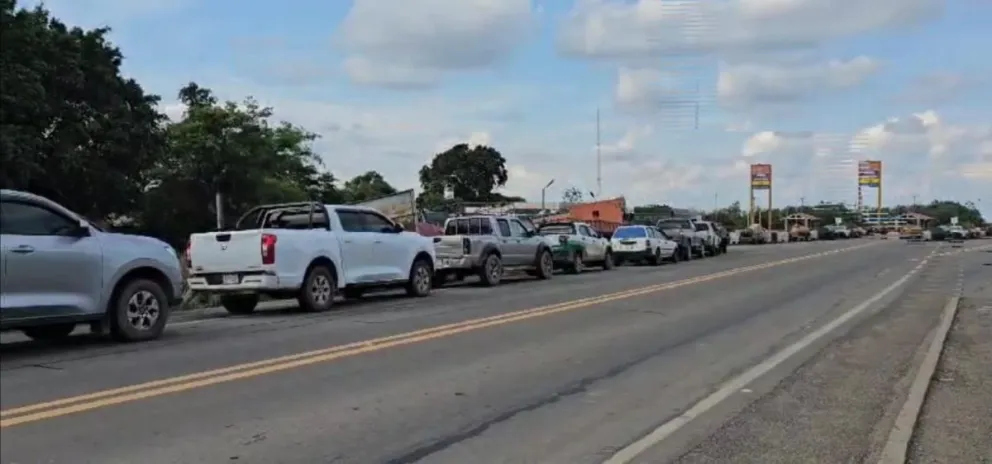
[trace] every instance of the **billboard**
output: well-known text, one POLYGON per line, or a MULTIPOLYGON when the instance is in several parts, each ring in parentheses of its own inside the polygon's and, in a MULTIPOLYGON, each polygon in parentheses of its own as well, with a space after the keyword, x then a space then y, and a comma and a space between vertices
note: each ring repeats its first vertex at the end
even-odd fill
POLYGON ((769 164, 752 164, 750 167, 750 184, 752 189, 759 190, 770 189, 772 181, 772 166, 769 164))
POLYGON ((410 189, 392 195, 364 202, 358 203, 357 205, 376 209, 397 223, 402 225, 409 230, 415 230, 417 219, 417 214, 414 190, 410 189))
POLYGON ((881 161, 859 161, 858 178, 858 184, 862 186, 877 187, 881 185, 881 179, 882 165, 881 161))

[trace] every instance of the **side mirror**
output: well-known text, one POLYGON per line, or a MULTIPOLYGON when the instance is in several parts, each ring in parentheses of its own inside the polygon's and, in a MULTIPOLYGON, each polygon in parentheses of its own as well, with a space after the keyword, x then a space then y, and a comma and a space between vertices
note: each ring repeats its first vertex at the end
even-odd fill
POLYGON ((91 235, 91 230, 88 224, 84 221, 80 221, 76 226, 70 233, 71 236, 80 238, 87 237, 91 235))
POLYGON ((393 232, 400 233, 404 232, 405 230, 404 226, 400 224, 394 224, 393 228, 393 232))

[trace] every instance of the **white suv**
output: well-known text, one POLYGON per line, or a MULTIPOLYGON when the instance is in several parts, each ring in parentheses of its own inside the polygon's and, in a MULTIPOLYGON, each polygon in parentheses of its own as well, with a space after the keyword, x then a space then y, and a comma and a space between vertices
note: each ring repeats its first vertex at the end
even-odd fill
POLYGON ((621 263, 626 261, 635 262, 646 262, 656 266, 666 260, 671 260, 677 263, 679 259, 678 243, 669 239, 654 227, 639 225, 620 226, 614 232, 611 239, 611 246, 616 262, 621 263))

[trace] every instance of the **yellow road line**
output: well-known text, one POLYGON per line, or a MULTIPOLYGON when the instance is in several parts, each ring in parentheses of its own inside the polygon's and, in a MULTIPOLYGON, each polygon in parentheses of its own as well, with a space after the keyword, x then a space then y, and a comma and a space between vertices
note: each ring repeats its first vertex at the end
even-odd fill
POLYGON ((140 400, 273 373, 400 346, 408 345, 520 321, 593 306, 598 304, 620 300, 754 271, 872 246, 879 242, 833 250, 729 270, 668 283, 660 284, 493 316, 443 325, 415 331, 238 365, 112 389, 0 411, 0 428, 4 428, 140 400))

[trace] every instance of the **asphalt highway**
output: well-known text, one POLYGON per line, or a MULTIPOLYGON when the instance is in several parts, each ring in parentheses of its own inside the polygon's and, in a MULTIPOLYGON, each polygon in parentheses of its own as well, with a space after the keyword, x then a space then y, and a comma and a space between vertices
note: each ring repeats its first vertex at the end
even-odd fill
MULTIPOLYGON (((735 462, 788 462, 761 456, 788 457, 782 441, 764 440, 766 447, 734 448, 737 437, 781 435, 789 424, 767 421, 767 434, 757 427, 730 429, 744 417, 770 417, 773 412, 748 412, 777 401, 775 386, 802 383, 802 367, 865 326, 877 327, 898 312, 886 309, 901 305, 923 314, 955 288, 959 267, 942 271, 973 249, 949 256, 946 245, 860 240, 735 247, 726 256, 657 267, 622 267, 614 271, 555 276, 549 283, 524 278, 493 289, 467 285, 443 289, 425 300, 376 295, 326 314, 296 314, 277 308, 249 316, 221 317, 209 310, 181 317, 160 341, 122 346, 82 335, 64 346, 42 346, 5 335, 0 366, 0 463, 145 463, 501 463, 704 462, 724 462, 725 452, 743 452, 735 462), (917 298, 926 287, 925 303, 902 304, 917 298)), ((844 353, 856 360, 879 362, 878 347, 913 348, 913 334, 844 353)), ((894 374, 852 383, 886 389, 894 374)), ((904 333, 929 330, 936 318, 920 317, 904 333)), ((842 408, 832 419, 879 420, 842 408)), ((793 409, 831 415, 812 398, 810 407, 793 409)), ((845 393, 831 388, 830 399, 845 393)), ((822 375, 844 375, 843 368, 822 375)), ((848 437, 837 432, 836 444, 848 437)))

